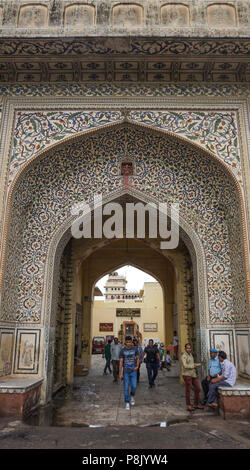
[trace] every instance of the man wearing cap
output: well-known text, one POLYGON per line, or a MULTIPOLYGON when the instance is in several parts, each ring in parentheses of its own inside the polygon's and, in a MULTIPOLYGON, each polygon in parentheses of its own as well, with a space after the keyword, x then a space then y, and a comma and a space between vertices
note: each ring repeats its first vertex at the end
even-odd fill
POLYGON ((210 348, 210 356, 208 368, 208 374, 206 378, 201 382, 204 394, 204 400, 202 401, 202 405, 205 405, 207 402, 210 381, 214 378, 215 378, 220 374, 222 369, 221 366, 217 353, 218 353, 217 349, 212 348, 211 350, 210 348))
POLYGON ((227 359, 227 354, 223 351, 219 351, 218 356, 219 360, 221 364, 222 368, 221 374, 218 374, 218 377, 212 379, 209 385, 208 402, 208 406, 212 408, 217 408, 218 406, 217 388, 221 386, 223 387, 227 386, 228 387, 234 387, 236 380, 236 369, 233 363, 227 359))

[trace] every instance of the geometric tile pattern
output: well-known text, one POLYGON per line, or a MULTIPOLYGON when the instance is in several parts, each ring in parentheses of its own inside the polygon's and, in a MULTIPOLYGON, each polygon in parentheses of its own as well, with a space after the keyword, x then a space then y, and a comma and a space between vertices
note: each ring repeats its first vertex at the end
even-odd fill
POLYGON ((247 321, 243 251, 241 244, 240 212, 238 197, 232 180, 219 163, 200 150, 187 143, 136 125, 122 124, 107 130, 103 129, 90 135, 82 136, 76 141, 67 142, 63 147, 51 149, 46 155, 32 163, 21 177, 14 191, 13 196, 7 247, 7 266, 4 275, 4 297, 1 320, 28 323, 39 323, 43 321, 41 314, 45 269, 49 242, 59 226, 69 218, 72 205, 83 200, 91 202, 95 193, 107 194, 122 187, 122 181, 119 171, 121 159, 127 155, 134 161, 135 171, 132 181, 132 187, 137 189, 161 202, 180 202, 180 214, 198 235, 204 248, 207 271, 209 303, 209 324, 230 325, 238 319, 243 322, 247 321))
POLYGON ((181 84, 176 83, 160 84, 161 83, 153 84, 133 83, 121 84, 105 82, 87 84, 74 81, 72 82, 66 82, 62 84, 58 83, 44 83, 39 84, 35 83, 31 85, 26 83, 12 83, 0 84, 0 92, 1 96, 29 97, 36 96, 44 97, 55 96, 85 96, 87 97, 106 96, 110 97, 117 96, 131 97, 129 96, 146 97, 189 96, 215 96, 219 97, 242 96, 250 96, 250 88, 249 84, 242 84, 236 83, 232 84, 226 83, 213 85, 208 83, 198 83, 192 82, 181 84))

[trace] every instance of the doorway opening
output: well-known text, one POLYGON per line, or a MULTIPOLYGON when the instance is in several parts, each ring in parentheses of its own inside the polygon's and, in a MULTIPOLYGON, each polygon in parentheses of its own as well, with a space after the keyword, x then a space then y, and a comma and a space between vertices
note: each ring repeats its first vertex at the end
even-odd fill
POLYGON ((96 338, 102 338, 106 344, 109 338, 112 340, 116 336, 122 345, 126 336, 130 336, 137 339, 140 344, 143 348, 150 338, 153 338, 156 344, 165 343, 165 330, 164 307, 163 291, 160 283, 156 278, 137 268, 127 265, 104 276, 95 284, 95 290, 99 290, 100 294, 94 297, 92 321, 92 342, 96 338))
POLYGON ((192 343, 194 354, 196 353, 196 326, 197 306, 195 302, 195 292, 192 259, 185 244, 181 239, 177 250, 171 250, 171 256, 157 249, 157 244, 147 239, 129 239, 98 240, 71 239, 67 244, 61 257, 58 281, 58 295, 55 328, 54 359, 52 394, 56 393, 63 386, 73 384, 76 376, 87 375, 91 367, 94 337, 100 337, 104 344, 109 337, 116 336, 123 343, 126 334, 137 337, 144 348, 149 338, 166 346, 172 343, 175 329, 180 341, 180 349, 187 341, 192 343), (153 281, 138 286, 137 282, 133 280, 133 289, 126 289, 126 278, 118 280, 121 269, 128 269, 128 266, 136 272, 144 272, 146 276, 153 276, 153 281), (100 289, 100 280, 106 275, 106 287, 100 289))

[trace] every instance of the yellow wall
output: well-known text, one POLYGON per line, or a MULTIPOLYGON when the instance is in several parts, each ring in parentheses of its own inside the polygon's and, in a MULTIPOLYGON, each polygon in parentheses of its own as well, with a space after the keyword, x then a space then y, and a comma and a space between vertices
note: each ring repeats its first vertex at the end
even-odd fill
POLYGON ((146 282, 144 285, 144 295, 142 301, 127 300, 123 302, 115 300, 111 301, 98 300, 94 300, 92 322, 92 330, 91 339, 95 336, 100 336, 113 335, 118 336, 118 332, 121 324, 125 321, 131 321, 131 317, 116 317, 116 308, 141 308, 141 317, 133 317, 133 321, 139 325, 139 330, 142 334, 142 339, 159 338, 160 341, 164 343, 165 339, 165 334, 163 299, 162 288, 158 282, 146 282), (113 323, 113 332, 99 332, 99 323, 113 323), (144 323, 158 323, 158 331, 154 332, 144 332, 144 323))
MULTIPOLYGON (((138 239, 125 239, 111 240, 108 244, 102 240, 98 243, 93 239, 72 239, 72 270, 74 279, 80 276, 78 286, 82 285, 81 301, 83 314, 81 335, 82 348, 79 360, 87 368, 91 367, 91 361, 92 339, 94 335, 101 336, 107 336, 108 332, 99 333, 99 322, 115 323, 115 308, 120 307, 142 307, 148 302, 148 307, 142 315, 138 321, 134 318, 135 323, 139 323, 139 329, 143 336, 161 341, 166 345, 173 341, 173 330, 177 328, 180 344, 180 351, 184 349, 184 344, 189 341, 188 334, 187 313, 188 303, 187 280, 187 265, 186 261, 190 257, 183 243, 175 250, 159 250, 157 244, 148 240, 144 242, 138 239), (99 308, 102 313, 96 330, 93 312, 96 308, 93 301, 94 286, 101 277, 125 265, 131 265, 146 272, 159 280, 162 287, 163 309, 162 330, 158 319, 159 326, 158 331, 145 333, 142 328, 144 322, 156 322, 155 296, 153 292, 146 294, 148 300, 141 302, 127 300, 123 303, 118 301, 98 302, 99 308), (174 310, 178 315, 178 323, 173 321, 173 314, 174 310), (111 248, 115 249, 111 257, 111 248)), ((119 317, 117 321, 117 333, 123 321, 131 321, 130 317, 123 318, 119 317)), ((80 299, 80 291, 75 287, 72 296, 78 303, 80 299)), ((74 343, 74 337, 73 324, 72 329, 72 346, 74 343)), ((67 383, 73 383, 73 373, 71 378, 67 383)), ((144 290, 147 291, 147 283, 144 290)), ((116 334, 115 330, 110 334, 116 334)))

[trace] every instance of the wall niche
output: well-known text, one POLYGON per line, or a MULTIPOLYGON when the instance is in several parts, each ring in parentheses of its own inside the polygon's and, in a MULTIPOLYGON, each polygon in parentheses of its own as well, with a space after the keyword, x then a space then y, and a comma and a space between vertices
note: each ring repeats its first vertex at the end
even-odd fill
POLYGON ((225 4, 219 3, 221 4, 213 4, 208 6, 207 9, 207 22, 210 27, 215 27, 217 28, 222 26, 225 27, 233 27, 237 26, 237 23, 235 7, 233 5, 225 4))
POLYGON ((143 15, 144 11, 143 7, 137 4, 132 3, 130 4, 122 4, 116 5, 113 9, 113 24, 114 26, 118 26, 126 28, 140 26, 143 24, 143 15))
POLYGON ((76 29, 80 29, 84 28, 85 29, 94 26, 95 22, 95 8, 93 5, 89 5, 85 3, 75 4, 66 7, 64 17, 64 26, 69 27, 73 26, 76 29))
POLYGON ((168 4, 161 7, 161 22, 163 25, 176 26, 189 26, 190 22, 190 18, 189 7, 183 4, 168 4))
POLYGON ((18 20, 18 26, 21 27, 28 27, 29 29, 45 27, 48 25, 48 10, 46 6, 39 4, 28 4, 30 5, 25 5, 20 7, 19 15, 18 20))

